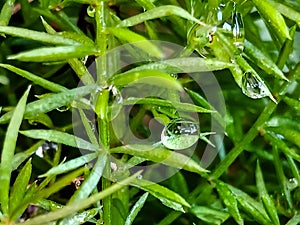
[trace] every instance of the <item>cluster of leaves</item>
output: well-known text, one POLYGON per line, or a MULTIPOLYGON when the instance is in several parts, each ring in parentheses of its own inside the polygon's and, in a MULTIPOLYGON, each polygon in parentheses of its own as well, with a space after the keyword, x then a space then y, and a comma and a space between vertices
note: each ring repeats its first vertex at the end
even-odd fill
MULTIPOLYGON (((221 3, 226 4, 231 1, 161 0, 112 1, 90 0, 7 0, 1 3, 0 24, 0 58, 1 106, 0 129, 3 146, 1 153, 0 178, 0 224, 7 224, 128 224, 250 224, 299 224, 300 188, 299 164, 300 160, 299 89, 300 60, 299 53, 300 4, 294 1, 276 1, 272 0, 234 1, 244 18, 245 32, 245 48, 243 54, 217 29, 214 39, 202 44, 212 50, 211 56, 187 61, 180 56, 169 66, 147 61, 130 67, 130 71, 120 71, 112 76, 107 76, 108 65, 103 58, 108 51, 128 42, 151 58, 161 58, 161 51, 149 39, 161 40, 187 46, 189 51, 199 50, 189 35, 190 28, 196 24, 211 29, 210 18, 221 3), (152 87, 171 93, 173 101, 155 98, 136 99, 126 95, 119 114, 124 115, 127 105, 136 104, 129 124, 120 124, 120 133, 126 135, 126 129, 130 129, 138 136, 146 138, 150 132, 143 122, 150 116, 164 125, 177 116, 174 107, 187 114, 191 112, 198 113, 203 131, 210 129, 211 116, 226 126, 225 140, 214 139, 219 149, 219 154, 207 171, 200 166, 201 152, 206 144, 200 140, 196 147, 196 152, 190 160, 183 151, 173 151, 160 145, 127 145, 117 138, 111 128, 112 119, 108 116, 113 106, 109 104, 112 86, 120 90, 131 83, 146 81, 152 87), (226 118, 212 107, 189 77, 177 70, 183 66, 205 79, 201 63, 205 63, 218 79, 226 104, 226 118), (183 168, 180 172, 158 184, 139 176, 142 171, 132 174, 130 169, 136 165, 144 165, 164 162, 166 168, 183 168), (254 73, 256 79, 264 84, 269 98, 252 99, 242 94, 245 72, 254 73), (87 139, 76 136, 72 131, 76 125, 72 119, 71 110, 79 110, 79 117, 83 124, 87 139), (85 111, 91 106, 85 101, 93 93, 97 93, 93 110, 96 115, 97 125, 94 129, 85 111), (179 96, 185 89, 196 104, 181 102, 179 96), (87 66, 94 60, 96 64, 96 77, 90 73, 87 66), (111 161, 110 155, 120 159, 126 166, 118 165, 111 161), (87 150, 88 154, 81 155, 79 149, 87 150), (178 73, 178 79, 169 76, 178 73), (155 82, 147 81, 155 76, 155 82), (78 88, 80 82, 85 85, 78 88)), ((121 57, 114 55, 115 64, 121 64, 121 57)))

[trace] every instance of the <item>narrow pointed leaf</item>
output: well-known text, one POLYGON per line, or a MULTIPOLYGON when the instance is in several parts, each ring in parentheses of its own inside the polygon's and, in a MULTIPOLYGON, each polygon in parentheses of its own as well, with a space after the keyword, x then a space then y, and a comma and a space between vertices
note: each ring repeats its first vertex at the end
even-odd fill
POLYGON ((149 41, 144 37, 134 32, 129 30, 130 29, 113 27, 106 30, 119 39, 127 42, 150 54, 150 55, 158 58, 162 58, 163 56, 163 54, 161 50, 154 44, 150 41, 149 41))
POLYGON ((165 205, 177 211, 180 211, 185 212, 183 206, 186 207, 190 207, 190 204, 182 197, 180 195, 165 187, 147 180, 141 179, 135 179, 135 180, 131 182, 131 185, 135 186, 143 190, 148 192, 152 195, 158 199, 165 205))
POLYGON ((229 216, 230 215, 226 212, 202 206, 195 206, 191 208, 191 213, 193 214, 201 220, 206 222, 209 224, 213 224, 215 225, 224 223, 228 218, 229 216))
POLYGON ((300 222, 300 215, 299 214, 295 214, 286 224, 287 225, 298 225, 300 222))
POLYGON ((244 45, 245 43, 245 49, 244 51, 246 54, 253 62, 267 73, 276 77, 276 78, 283 79, 287 81, 289 81, 283 73, 271 59, 249 41, 245 40, 244 45))
POLYGON ((134 205, 130 211, 130 212, 127 218, 126 217, 125 225, 131 225, 134 221, 134 220, 141 209, 144 205, 146 201, 149 194, 147 191, 146 193, 144 193, 134 205))
POLYGON ((259 163, 260 162, 257 162, 256 173, 256 179, 258 191, 265 208, 273 224, 278 225, 280 225, 279 219, 275 205, 273 201, 269 195, 265 186, 265 185, 261 169, 259 163))
POLYGON ((284 19, 280 13, 270 4, 269 0, 262 1, 260 0, 253 0, 253 2, 258 10, 260 14, 264 19, 265 21, 272 29, 278 37, 281 42, 282 42, 286 39, 291 39, 284 19))
POLYGON ((49 47, 45 47, 27 51, 19 53, 18 54, 9 56, 8 59, 12 60, 14 59, 22 61, 38 62, 59 61, 65 60, 68 59, 85 57, 86 56, 95 54, 98 52, 94 47, 83 45, 78 46, 74 45, 73 46, 69 46, 49 47))
POLYGON ((279 2, 270 1, 271 4, 283 15, 289 19, 295 21, 297 24, 299 28, 300 26, 300 13, 294 9, 290 7, 279 2))
POLYGON ((53 167, 44 174, 43 174, 38 177, 45 177, 53 175, 59 175, 57 174, 67 173, 67 172, 75 169, 88 163, 97 157, 97 153, 92 153, 90 154, 84 155, 74 159, 70 160, 66 162, 53 167))
MULTIPOLYGON (((88 85, 79 88, 75 88, 61 93, 51 95, 36 101, 27 104, 26 109, 24 115, 25 118, 29 118, 35 115, 42 113, 46 113, 55 109, 59 108, 59 107, 71 104, 73 101, 78 99, 90 93, 94 90, 96 89, 96 85, 88 85)), ((9 112, 0 117, 0 124, 5 123, 7 123, 10 119, 12 115, 12 112, 9 112)))
POLYGON ((69 90, 68 89, 60 85, 53 82, 47 80, 41 77, 24 70, 18 68, 11 65, 5 64, 0 64, 0 67, 6 68, 7 69, 37 84, 46 89, 55 92, 61 92, 67 90, 69 90))
POLYGON ((86 177, 84 181, 80 186, 78 190, 74 193, 69 201, 69 203, 85 199, 90 195, 97 186, 101 177, 102 177, 103 173, 107 160, 107 154, 103 152, 104 153, 100 153, 96 162, 93 168, 88 177, 86 177))
POLYGON ((186 11, 180 7, 170 5, 166 5, 164 6, 160 6, 135 16, 129 18, 122 21, 117 25, 120 27, 128 27, 133 26, 146 21, 167 16, 175 15, 197 23, 202 24, 200 21, 191 15, 186 11))
POLYGON ((172 102, 167 100, 154 98, 137 98, 131 97, 126 100, 122 103, 125 105, 143 104, 161 106, 170 107, 174 107, 175 109, 184 111, 189 112, 209 113, 214 113, 215 111, 198 106, 187 103, 176 102, 172 102))
POLYGON ((232 186, 229 186, 230 189, 235 196, 243 210, 247 213, 252 216, 253 220, 254 219, 261 224, 266 225, 272 224, 272 223, 268 215, 264 209, 263 205, 256 201, 247 194, 241 190, 238 189, 232 186))
POLYGON ((216 187, 219 194, 224 203, 228 209, 228 211, 237 223, 241 225, 244 224, 244 221, 240 213, 238 208, 238 204, 236 198, 231 191, 228 186, 228 185, 221 181, 217 181, 216 183, 216 187))
POLYGON ((151 161, 164 164, 176 168, 180 169, 182 168, 188 171, 195 172, 195 173, 204 174, 208 172, 208 171, 203 168, 197 163, 189 157, 185 155, 178 153, 177 152, 168 150, 164 148, 160 148, 151 146, 139 145, 126 145, 128 146, 124 146, 113 148, 109 151, 112 153, 123 153, 140 157, 145 158, 151 161))
POLYGON ((50 142, 60 143, 69 146, 77 148, 91 150, 91 151, 95 151, 99 149, 99 146, 93 144, 73 135, 64 132, 53 130, 44 130, 37 129, 33 130, 28 130, 20 131, 20 133, 28 137, 36 139, 41 139, 46 140, 50 142))
POLYGON ((165 61, 156 62, 140 66, 133 69, 128 72, 147 70, 158 70, 163 71, 167 73, 187 73, 202 72, 215 71, 222 70, 224 69, 233 67, 234 66, 230 63, 224 62, 220 60, 216 59, 212 59, 195 57, 189 57, 185 58, 178 58, 163 60, 165 61))
POLYGON ((48 34, 44 32, 35 31, 23 28, 16 27, 10 26, 0 26, 0 33, 4 33, 8 35, 20 37, 46 43, 57 45, 77 45, 81 44, 71 39, 63 37, 62 35, 56 34, 48 34))
POLYGON ((8 213, 9 207, 9 189, 11 177, 12 167, 12 163, 16 145, 18 134, 19 129, 21 125, 28 95, 30 90, 30 86, 29 86, 20 100, 13 112, 12 118, 8 126, 5 137, 1 156, 0 173, 0 200, 2 211, 4 214, 8 213))
POLYGON ((180 83, 175 79, 168 74, 160 71, 158 70, 145 70, 141 71, 133 72, 128 72, 121 74, 116 75, 109 79, 108 82, 117 86, 121 87, 132 84, 137 83, 142 83, 160 86, 166 88, 178 90, 182 90, 182 87, 180 83))
POLYGON ((31 175, 32 168, 31 161, 32 160, 28 160, 28 161, 24 166, 18 175, 14 183, 10 192, 10 205, 9 209, 11 213, 12 212, 16 209, 23 199, 28 186, 31 175))

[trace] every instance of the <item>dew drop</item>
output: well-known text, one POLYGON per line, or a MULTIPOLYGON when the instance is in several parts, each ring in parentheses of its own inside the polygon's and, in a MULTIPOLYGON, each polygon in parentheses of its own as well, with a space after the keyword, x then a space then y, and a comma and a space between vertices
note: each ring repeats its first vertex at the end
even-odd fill
POLYGON ((265 97, 269 95, 269 93, 268 89, 265 85, 263 81, 258 79, 252 72, 246 72, 243 74, 242 83, 242 92, 249 97, 255 99, 257 99, 265 97))
POLYGON ((233 23, 232 28, 233 40, 233 44, 241 51, 243 51, 244 47, 244 42, 245 36, 244 25, 241 14, 235 10, 234 11, 232 15, 232 19, 233 23))
POLYGON ((197 124, 191 121, 189 121, 181 119, 174 119, 166 125, 161 134, 161 138, 162 144, 166 147, 170 149, 176 150, 185 149, 190 147, 198 141, 199 137, 199 129, 197 124))
POLYGON ((296 178, 292 178, 290 179, 289 179, 287 183, 287 187, 289 190, 293 190, 298 187, 298 180, 296 178))
POLYGON ((62 107, 56 108, 57 111, 62 112, 68 111, 70 108, 69 106, 60 106, 62 107))
POLYGON ((143 178, 143 174, 142 176, 141 174, 137 176, 137 179, 141 180, 143 178))
POLYGON ((88 16, 93 17, 94 17, 96 10, 94 6, 90 5, 89 5, 87 9, 87 12, 88 16))

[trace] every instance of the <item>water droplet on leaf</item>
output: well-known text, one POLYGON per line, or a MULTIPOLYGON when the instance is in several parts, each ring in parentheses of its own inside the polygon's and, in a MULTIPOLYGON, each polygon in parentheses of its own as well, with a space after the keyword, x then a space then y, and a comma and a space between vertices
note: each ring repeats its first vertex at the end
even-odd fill
POLYGON ((290 179, 289 179, 287 183, 287 187, 289 190, 293 190, 298 187, 298 180, 296 178, 292 178, 290 179))
POLYGON ((93 17, 94 17, 96 10, 94 6, 90 5, 89 5, 87 9, 87 12, 88 16, 93 17))
POLYGON ((71 108, 68 106, 62 106, 58 108, 55 109, 58 110, 60 112, 64 112, 69 110, 71 108))
POLYGON ((188 121, 180 119, 175 119, 168 123, 163 130, 161 134, 161 138, 162 144, 166 147, 170 149, 176 150, 185 149, 190 147, 198 141, 199 137, 199 128, 197 124, 191 121, 188 121))
POLYGON ((246 95, 251 98, 256 99, 262 98, 268 96, 269 94, 268 88, 265 86, 264 82, 257 77, 251 72, 246 72, 243 74, 242 83, 242 92, 246 95))
POLYGON ((232 19, 233 23, 232 28, 233 39, 233 43, 239 50, 243 51, 244 47, 244 41, 245 35, 244 26, 241 14, 237 12, 236 13, 235 9, 232 15, 232 19))

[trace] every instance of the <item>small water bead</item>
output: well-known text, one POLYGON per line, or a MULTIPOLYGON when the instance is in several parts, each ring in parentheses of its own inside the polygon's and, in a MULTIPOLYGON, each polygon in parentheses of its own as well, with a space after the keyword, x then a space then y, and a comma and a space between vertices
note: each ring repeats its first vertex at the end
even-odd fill
POLYGON ((87 9, 87 12, 88 16, 89 16, 93 18, 95 14, 96 10, 94 6, 93 5, 89 5, 87 9))
POLYGON ((298 180, 296 178, 292 178, 290 179, 289 179, 287 183, 287 187, 289 190, 293 190, 298 187, 298 180))
POLYGON ((198 125, 194 122, 181 119, 174 119, 166 125, 161 134, 161 138, 162 144, 166 147, 170 149, 177 150, 189 148, 197 142, 199 138, 199 129, 198 125))
POLYGON ((257 99, 265 97, 269 95, 269 93, 268 89, 265 85, 263 81, 258 78, 251 72, 245 72, 242 79, 242 92, 249 97, 255 99, 257 99))
POLYGON ((60 112, 65 112, 69 110, 71 108, 68 106, 62 106, 58 108, 55 109, 60 112))

